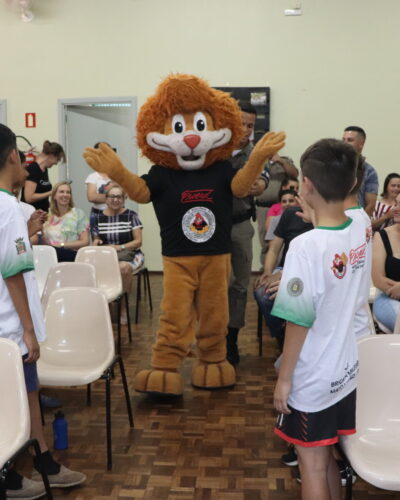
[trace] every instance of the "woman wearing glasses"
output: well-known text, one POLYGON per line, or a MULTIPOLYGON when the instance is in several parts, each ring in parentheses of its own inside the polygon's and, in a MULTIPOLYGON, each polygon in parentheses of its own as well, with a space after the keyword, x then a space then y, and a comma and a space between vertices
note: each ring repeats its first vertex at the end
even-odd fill
MULTIPOLYGON (((140 249, 142 244, 142 225, 137 213, 124 207, 126 196, 121 187, 117 186, 112 186, 105 195, 106 209, 96 217, 91 223, 91 230, 94 245, 106 245, 111 246, 116 249, 118 257, 123 285, 123 291, 129 294, 132 289, 132 273, 142 266, 144 262, 144 256, 140 249)), ((122 310, 121 322, 126 324, 126 311, 122 310)))

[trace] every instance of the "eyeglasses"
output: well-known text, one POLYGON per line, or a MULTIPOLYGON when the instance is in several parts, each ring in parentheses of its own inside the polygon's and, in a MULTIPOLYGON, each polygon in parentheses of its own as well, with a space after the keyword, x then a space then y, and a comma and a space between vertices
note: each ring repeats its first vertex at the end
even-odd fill
POLYGON ((106 195, 106 199, 107 198, 118 200, 122 200, 123 198, 123 196, 121 195, 106 195))

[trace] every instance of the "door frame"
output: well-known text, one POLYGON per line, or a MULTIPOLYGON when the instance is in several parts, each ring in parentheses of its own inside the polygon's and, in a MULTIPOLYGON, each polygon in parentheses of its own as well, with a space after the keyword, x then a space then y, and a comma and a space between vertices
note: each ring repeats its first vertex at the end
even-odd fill
POLYGON ((0 123, 6 124, 7 122, 7 100, 5 99, 0 99, 0 123))
MULTIPOLYGON (((59 142, 63 147, 65 151, 67 146, 66 127, 66 121, 68 106, 73 106, 97 104, 118 104, 129 103, 134 111, 132 114, 131 123, 131 129, 135 134, 136 126, 137 102, 137 96, 123 96, 121 97, 98 97, 76 98, 58 99, 58 120, 59 142)), ((68 176, 67 165, 63 163, 58 170, 58 180, 67 179, 68 176)))

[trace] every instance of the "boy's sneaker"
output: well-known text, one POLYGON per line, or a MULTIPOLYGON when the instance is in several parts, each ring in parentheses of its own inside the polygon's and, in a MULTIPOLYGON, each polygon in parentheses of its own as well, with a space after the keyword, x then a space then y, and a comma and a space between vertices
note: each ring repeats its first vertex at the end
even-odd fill
MULTIPOLYGON (((346 472, 345 463, 340 460, 336 460, 339 469, 341 480, 341 484, 342 486, 346 486, 346 472)), ((299 470, 297 470, 296 474, 296 478, 297 482, 301 483, 301 479, 299 470)), ((352 484, 356 483, 357 476, 356 476, 353 471, 352 478, 352 484)))
POLYGON ((11 498, 28 500, 32 500, 37 499, 43 497, 46 493, 44 485, 42 481, 36 481, 29 479, 25 477, 22 477, 22 486, 16 489, 12 489, 8 488, 6 491, 6 498, 11 498))
MULTIPOLYGON (((50 487, 64 488, 81 485, 86 479, 86 475, 82 473, 77 471, 73 471, 62 465, 61 464, 60 471, 56 474, 48 474, 49 484, 50 482, 50 487)), ((41 480, 41 474, 37 471, 35 469, 32 475, 32 479, 37 480, 37 481, 41 480)))
POLYGON ((282 463, 288 466, 297 466, 298 464, 297 454, 294 445, 288 445, 288 450, 286 454, 282 455, 281 459, 282 463))

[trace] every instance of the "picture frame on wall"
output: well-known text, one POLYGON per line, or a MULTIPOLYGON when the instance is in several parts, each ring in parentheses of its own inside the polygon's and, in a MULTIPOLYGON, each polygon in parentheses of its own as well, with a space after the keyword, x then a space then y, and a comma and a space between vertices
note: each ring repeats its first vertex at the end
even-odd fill
POLYGON ((256 143, 264 134, 270 130, 270 87, 214 87, 220 90, 229 93, 234 98, 242 104, 249 103, 256 109, 257 115, 254 134, 254 138, 253 142, 256 143))

